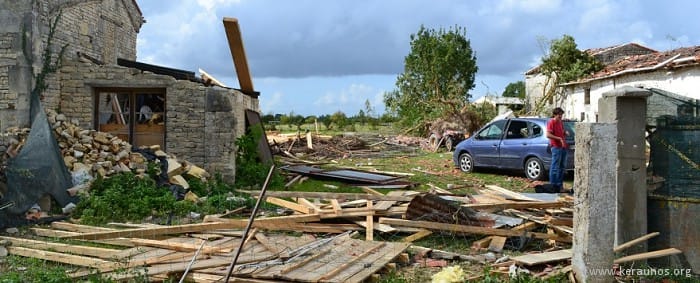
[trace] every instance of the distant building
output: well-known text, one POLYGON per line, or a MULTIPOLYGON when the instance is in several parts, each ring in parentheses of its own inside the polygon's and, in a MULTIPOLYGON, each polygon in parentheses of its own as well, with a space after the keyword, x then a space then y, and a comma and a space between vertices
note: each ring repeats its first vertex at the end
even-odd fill
POLYGON ((505 97, 489 95, 486 95, 472 102, 476 104, 488 103, 495 106, 497 110, 499 115, 507 112, 511 110, 518 110, 522 109, 524 105, 523 101, 519 98, 515 97, 505 97))

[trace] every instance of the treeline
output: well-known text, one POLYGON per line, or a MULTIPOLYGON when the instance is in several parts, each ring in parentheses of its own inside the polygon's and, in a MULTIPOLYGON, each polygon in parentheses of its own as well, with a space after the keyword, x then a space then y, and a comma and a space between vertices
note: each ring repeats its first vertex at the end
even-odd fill
POLYGON ((292 130, 302 130, 302 126, 317 123, 326 130, 351 131, 355 131, 357 125, 362 126, 366 126, 372 130, 378 129, 380 125, 390 124, 396 122, 397 118, 387 113, 380 115, 368 115, 364 110, 360 110, 356 115, 349 116, 340 110, 332 114, 303 116, 292 112, 285 114, 266 114, 260 117, 268 130, 281 130, 285 129, 292 130))

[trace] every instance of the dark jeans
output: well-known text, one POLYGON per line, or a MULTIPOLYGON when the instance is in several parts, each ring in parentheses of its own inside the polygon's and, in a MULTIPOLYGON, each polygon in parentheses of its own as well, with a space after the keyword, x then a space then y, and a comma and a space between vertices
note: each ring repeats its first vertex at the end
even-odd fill
POLYGON ((557 147, 552 147, 551 149, 552 153, 552 157, 551 166, 549 173, 549 182, 553 185, 559 188, 562 188, 564 175, 565 175, 565 168, 566 162, 567 152, 565 148, 557 147))

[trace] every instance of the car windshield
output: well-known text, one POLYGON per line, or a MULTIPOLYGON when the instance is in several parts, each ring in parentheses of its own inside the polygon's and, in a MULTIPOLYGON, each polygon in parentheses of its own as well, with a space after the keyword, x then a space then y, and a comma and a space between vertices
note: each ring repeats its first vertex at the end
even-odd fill
POLYGON ((565 131, 568 131, 567 140, 574 140, 575 138, 575 121, 564 121, 564 125, 565 131))

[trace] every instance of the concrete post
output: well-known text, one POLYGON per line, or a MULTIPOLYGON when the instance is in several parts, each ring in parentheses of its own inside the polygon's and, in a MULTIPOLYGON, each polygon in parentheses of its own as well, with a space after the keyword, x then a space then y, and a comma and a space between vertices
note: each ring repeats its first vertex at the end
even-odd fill
POLYGON ((617 150, 615 139, 616 135, 616 128, 614 124, 605 124, 577 123, 576 128, 576 147, 575 156, 576 168, 574 184, 574 229, 572 265, 576 278, 579 282, 613 282, 613 275, 604 273, 612 268, 614 258, 613 243, 615 236, 615 208, 616 182, 615 173, 617 150))
MULTIPOLYGON (((617 147, 617 194, 616 215, 617 219, 615 245, 618 245, 647 234, 647 206, 645 140, 646 114, 646 99, 651 95, 650 91, 632 87, 623 87, 604 93, 599 102, 599 117, 601 123, 615 123, 617 127, 616 143, 617 147)), ((629 253, 646 252, 646 242, 626 250, 629 253)))

